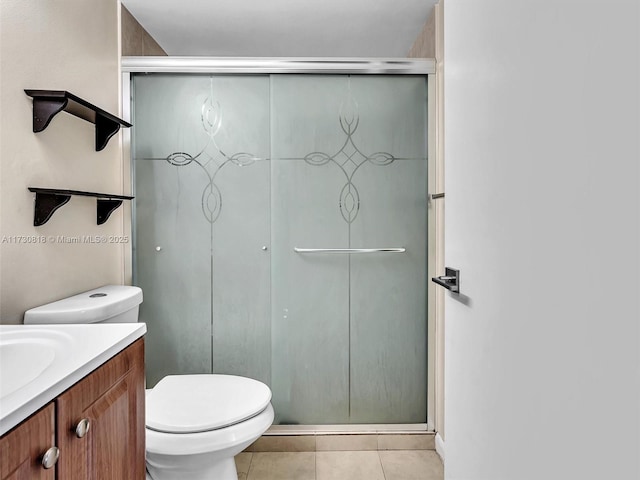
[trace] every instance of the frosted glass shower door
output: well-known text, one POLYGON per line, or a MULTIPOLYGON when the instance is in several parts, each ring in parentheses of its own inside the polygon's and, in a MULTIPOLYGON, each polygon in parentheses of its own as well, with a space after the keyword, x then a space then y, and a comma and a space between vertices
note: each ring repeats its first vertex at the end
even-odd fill
POLYGON ((133 155, 135 182, 135 281, 144 291, 144 300, 140 312, 141 321, 147 322, 147 385, 151 387, 166 374, 201 373, 226 373, 246 376, 270 383, 271 342, 270 337, 270 263, 268 247, 270 243, 269 76, 143 75, 134 77, 134 144, 133 155))
POLYGON ((426 81, 424 77, 274 75, 271 80, 272 104, 271 150, 272 154, 272 389, 277 422, 287 424, 403 423, 425 423, 426 419, 426 234, 427 230, 426 81), (405 247, 406 253, 330 254, 332 253, 297 253, 294 249, 366 249, 382 247, 405 247))
POLYGON ((133 85, 133 169, 135 185, 134 280, 145 292, 139 316, 147 325, 147 385, 152 388, 164 375, 208 372, 240 375, 264 381, 272 390, 277 424, 424 423, 426 419, 427 164, 426 79, 418 76, 230 75, 136 74, 133 85), (300 253, 294 249, 366 249, 390 247, 405 248, 404 253, 300 253))

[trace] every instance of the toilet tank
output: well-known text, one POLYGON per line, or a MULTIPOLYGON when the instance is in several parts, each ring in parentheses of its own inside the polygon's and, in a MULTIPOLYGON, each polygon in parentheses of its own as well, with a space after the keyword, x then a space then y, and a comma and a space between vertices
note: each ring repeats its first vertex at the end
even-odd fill
POLYGON ((24 324, 55 324, 120 323, 134 323, 138 321, 138 311, 143 299, 142 291, 139 287, 116 285, 108 285, 28 310, 24 315, 24 324))

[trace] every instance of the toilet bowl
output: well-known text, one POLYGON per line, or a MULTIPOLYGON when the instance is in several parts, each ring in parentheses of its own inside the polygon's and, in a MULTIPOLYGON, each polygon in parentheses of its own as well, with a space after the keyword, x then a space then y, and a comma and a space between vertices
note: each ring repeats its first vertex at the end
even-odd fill
POLYGON ((274 412, 270 403, 271 392, 267 386, 255 380, 237 376, 204 374, 167 376, 160 381, 154 389, 147 391, 146 435, 147 469, 152 480, 238 480, 234 457, 261 436, 273 422, 274 412))
MULTIPOLYGON (((261 436, 273 422, 274 411, 271 405, 271 391, 266 385, 256 380, 232 375, 202 374, 198 375, 168 375, 146 392, 146 446, 147 480, 238 480, 234 457, 261 436)), ((120 286, 106 286, 27 311, 24 317, 24 324, 86 323, 125 323, 137 321, 139 305, 142 301, 142 291, 138 287, 120 286)))
POLYGON ((176 435, 162 433, 147 429, 147 469, 149 473, 146 479, 157 480, 182 480, 186 479, 197 480, 238 480, 234 457, 256 440, 272 424, 274 417, 274 410, 270 404, 265 410, 251 419, 238 424, 214 431, 189 434, 182 434, 176 439, 176 435), (194 453, 202 450, 202 445, 207 445, 207 451, 200 453, 194 453))

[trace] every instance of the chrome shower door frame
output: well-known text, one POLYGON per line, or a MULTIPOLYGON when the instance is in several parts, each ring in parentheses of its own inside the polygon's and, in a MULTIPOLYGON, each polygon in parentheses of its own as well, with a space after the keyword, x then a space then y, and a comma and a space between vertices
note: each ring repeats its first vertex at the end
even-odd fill
MULTIPOLYGON (((409 75, 423 76, 427 78, 428 98, 436 101, 428 101, 428 165, 429 178, 428 193, 436 193, 442 184, 441 153, 437 144, 439 122, 436 82, 436 59, 384 58, 282 58, 250 57, 241 58, 219 57, 121 57, 121 68, 122 118, 129 121, 131 117, 132 92, 131 87, 132 74, 145 73, 256 74, 296 74, 409 75)), ((274 425, 264 435, 310 435, 335 433, 339 434, 432 433, 437 431, 436 418, 440 407, 435 404, 440 395, 436 395, 437 377, 442 377, 442 365, 438 365, 437 338, 443 334, 436 329, 437 302, 442 302, 442 292, 436 290, 433 283, 429 282, 427 297, 428 306, 427 317, 427 423, 406 424, 293 425, 274 425)), ((428 278, 437 275, 437 267, 442 261, 442 248, 438 246, 442 240, 442 221, 437 219, 442 215, 432 199, 428 206, 429 215, 428 228, 428 278)), ((122 132, 123 186, 134 184, 131 161, 132 143, 131 132, 127 129, 122 132)), ((133 278, 133 239, 125 253, 125 283, 131 283, 133 278)), ((135 205, 125 211, 125 225, 130 239, 133 233, 132 224, 135 205)))

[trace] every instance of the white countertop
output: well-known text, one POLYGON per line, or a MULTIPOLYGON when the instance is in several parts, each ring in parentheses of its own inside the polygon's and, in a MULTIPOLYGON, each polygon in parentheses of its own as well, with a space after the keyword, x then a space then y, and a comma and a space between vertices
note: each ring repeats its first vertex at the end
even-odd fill
POLYGON ((0 365, 0 377, 5 375, 19 378, 23 374, 34 378, 19 388, 4 393, 0 390, 0 436, 5 433, 42 407, 142 336, 146 333, 146 325, 142 323, 127 323, 123 324, 35 325, 0 325, 0 342, 5 343, 18 339, 12 347, 15 351, 22 347, 24 338, 28 338, 32 349, 42 344, 42 351, 49 355, 50 364, 41 371, 27 362, 14 365, 5 359, 0 365))

